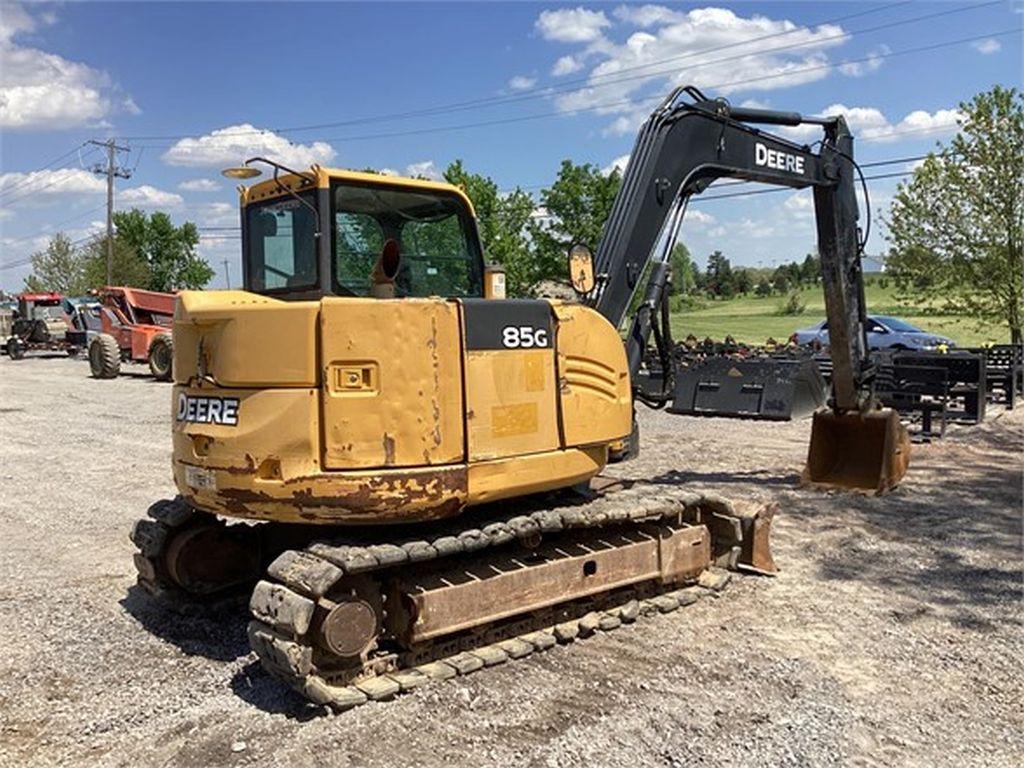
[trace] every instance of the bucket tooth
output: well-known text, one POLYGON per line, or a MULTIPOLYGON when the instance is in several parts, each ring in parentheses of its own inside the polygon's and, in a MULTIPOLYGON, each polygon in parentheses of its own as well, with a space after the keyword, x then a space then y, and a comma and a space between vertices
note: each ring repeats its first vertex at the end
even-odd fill
POLYGON ((910 457, 910 439, 896 412, 890 408, 862 413, 835 413, 824 409, 814 414, 807 463, 802 475, 802 483, 807 486, 857 490, 879 494, 895 488, 906 473, 910 457))

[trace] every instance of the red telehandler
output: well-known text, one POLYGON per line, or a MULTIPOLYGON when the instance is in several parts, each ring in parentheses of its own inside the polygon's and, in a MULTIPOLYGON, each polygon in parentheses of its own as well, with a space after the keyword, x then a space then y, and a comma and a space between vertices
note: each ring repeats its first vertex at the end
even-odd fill
POLYGON ((101 317, 102 331, 90 342, 88 354, 91 373, 94 378, 114 378, 119 374, 122 361, 148 363, 152 375, 159 381, 168 381, 172 378, 173 347, 171 334, 174 310, 175 294, 150 291, 136 288, 107 286, 96 292, 102 307, 101 317))

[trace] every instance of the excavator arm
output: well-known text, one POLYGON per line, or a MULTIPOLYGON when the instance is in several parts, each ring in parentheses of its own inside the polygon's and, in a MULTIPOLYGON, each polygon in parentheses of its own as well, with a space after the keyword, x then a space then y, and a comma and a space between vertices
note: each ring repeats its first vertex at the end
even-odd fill
MULTIPOLYGON (((628 366, 635 382, 653 333, 663 361, 668 364, 667 298, 669 281, 669 260, 690 198, 703 192, 713 181, 726 177, 798 189, 812 187, 833 367, 830 411, 816 413, 805 479, 808 483, 883 491, 895 485, 905 472, 910 444, 895 412, 879 410, 873 394, 874 368, 869 358, 866 331, 866 306, 862 273, 853 138, 843 117, 806 117, 797 113, 732 107, 723 100, 710 100, 693 87, 676 89, 647 119, 638 135, 594 261, 594 288, 587 296, 588 303, 618 328, 629 314, 643 277, 648 274, 643 300, 634 308, 626 341, 628 366), (823 129, 817 150, 762 131, 755 124, 795 126, 814 123, 823 129)), ((654 394, 635 387, 637 398, 654 405, 668 399, 670 368, 666 365, 663 392, 654 394)))

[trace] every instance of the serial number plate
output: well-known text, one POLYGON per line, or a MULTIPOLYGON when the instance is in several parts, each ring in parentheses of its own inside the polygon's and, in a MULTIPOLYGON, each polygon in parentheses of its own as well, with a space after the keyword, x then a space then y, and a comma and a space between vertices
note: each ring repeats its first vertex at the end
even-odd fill
POLYGON ((191 466, 185 466, 185 478, 186 482, 190 487, 201 490, 216 490, 216 481, 214 473, 210 470, 203 468, 191 466))
POLYGON ((236 426, 238 422, 239 399, 228 397, 196 396, 180 393, 176 408, 176 419, 181 422, 236 426))

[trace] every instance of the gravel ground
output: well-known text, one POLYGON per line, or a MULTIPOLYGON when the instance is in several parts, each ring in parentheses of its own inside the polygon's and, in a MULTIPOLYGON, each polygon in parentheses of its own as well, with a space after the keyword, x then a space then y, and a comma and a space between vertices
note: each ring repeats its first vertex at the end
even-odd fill
POLYGON ((1021 509, 1024 411, 995 408, 984 426, 952 428, 943 441, 916 447, 911 473, 899 491, 882 499, 795 490, 810 424, 771 424, 642 413, 643 455, 614 474, 657 482, 688 482, 732 496, 781 502, 773 548, 782 570, 777 578, 742 577, 718 598, 587 640, 339 716, 324 716, 264 676, 247 650, 243 609, 188 619, 161 614, 135 589, 128 530, 152 500, 175 492, 169 478, 169 387, 141 377, 91 381, 85 362, 54 358, 0 362, 0 543, 0 766, 96 765, 479 766, 535 765, 1008 766, 1024 762, 1021 509))

